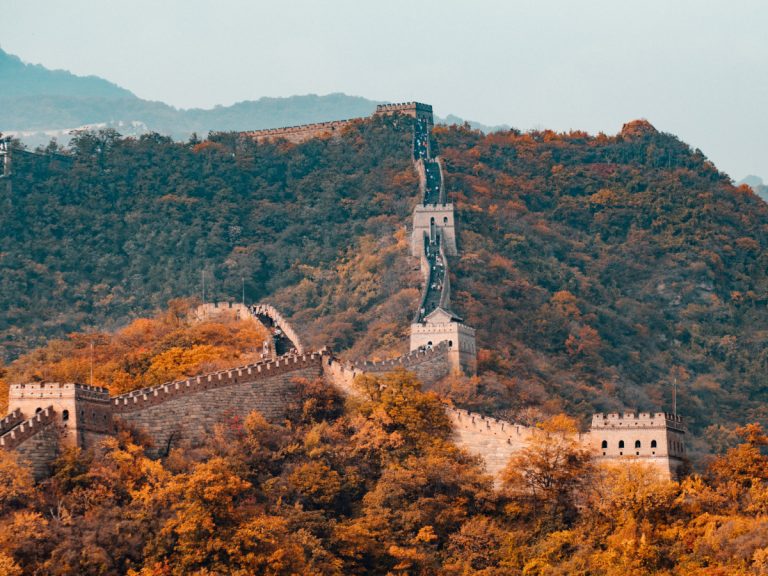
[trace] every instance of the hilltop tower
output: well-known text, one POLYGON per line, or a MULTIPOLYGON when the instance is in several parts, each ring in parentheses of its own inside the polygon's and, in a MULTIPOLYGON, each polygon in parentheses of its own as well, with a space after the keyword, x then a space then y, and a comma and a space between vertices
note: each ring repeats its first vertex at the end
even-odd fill
POLYGON ((590 432, 590 441, 599 459, 603 461, 623 461, 632 458, 655 465, 666 478, 676 479, 685 459, 685 446, 684 442, 686 429, 681 416, 665 413, 627 413, 593 414, 590 432))
POLYGON ((86 448, 95 445, 98 441, 114 432, 111 404, 108 390, 104 388, 73 383, 29 383, 11 385, 9 392, 9 411, 20 410, 24 419, 29 419, 51 407, 55 416, 55 421, 63 431, 63 443, 68 446, 86 448))

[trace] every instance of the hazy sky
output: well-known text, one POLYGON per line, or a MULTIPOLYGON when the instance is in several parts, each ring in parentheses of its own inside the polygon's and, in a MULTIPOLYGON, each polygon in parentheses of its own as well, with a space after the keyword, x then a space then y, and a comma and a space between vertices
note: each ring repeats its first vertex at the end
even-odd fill
POLYGON ((392 101, 418 100, 431 103, 439 115, 453 114, 491 124, 506 123, 521 129, 540 128, 616 133, 624 122, 640 117, 696 146, 736 180, 752 172, 768 179, 768 5, 767 0, 463 0, 386 0, 378 2, 345 0, 0 0, 0 47, 28 62, 106 78, 144 97, 183 107, 207 107, 266 96, 339 92, 392 101))

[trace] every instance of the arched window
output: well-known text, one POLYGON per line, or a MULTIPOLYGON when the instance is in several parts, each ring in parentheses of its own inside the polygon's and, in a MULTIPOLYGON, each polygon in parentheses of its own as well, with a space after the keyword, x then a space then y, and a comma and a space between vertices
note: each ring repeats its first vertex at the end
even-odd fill
POLYGON ((447 224, 448 222, 448 217, 444 217, 443 220, 444 224, 447 224))
POLYGON ((636 440, 635 443, 635 448, 641 448, 641 442, 640 440, 636 440))
POLYGON ((622 440, 620 440, 618 446, 621 449, 625 448, 624 447, 624 441, 622 440))
POLYGON ((36 414, 41 412, 43 408, 39 407, 37 408, 36 408, 35 412, 36 414))
POLYGON ((452 340, 449 340, 448 343, 449 347, 452 347, 453 345, 452 340))
POLYGON ((608 444, 606 440, 603 440, 601 444, 601 448, 604 449, 606 449, 608 446, 608 444))
POLYGON ((657 447, 657 443, 656 440, 652 440, 651 443, 651 448, 655 448, 657 447))
POLYGON ((433 217, 431 217, 430 222, 431 225, 435 224, 435 218, 433 217))
POLYGON ((62 413, 62 419, 64 422, 68 421, 69 417, 69 411, 65 409, 62 413))

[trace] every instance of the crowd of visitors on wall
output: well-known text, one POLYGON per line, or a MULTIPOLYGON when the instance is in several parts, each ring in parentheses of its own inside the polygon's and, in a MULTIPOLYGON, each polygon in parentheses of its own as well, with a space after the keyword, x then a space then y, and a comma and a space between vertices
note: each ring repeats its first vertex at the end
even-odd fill
POLYGON ((445 272, 445 266, 442 255, 440 253, 438 244, 435 240, 431 240, 425 247, 427 260, 429 264, 429 278, 427 286, 427 294, 424 300, 424 304, 420 309, 420 321, 437 308, 440 302, 443 288, 445 272))

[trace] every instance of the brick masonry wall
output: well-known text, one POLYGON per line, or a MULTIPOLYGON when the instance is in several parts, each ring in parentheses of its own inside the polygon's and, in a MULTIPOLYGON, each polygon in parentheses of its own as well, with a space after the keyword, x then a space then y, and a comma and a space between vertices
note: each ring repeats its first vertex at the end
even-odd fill
POLYGON ((137 427, 149 435, 155 443, 154 455, 164 455, 170 445, 197 445, 212 432, 217 424, 225 424, 236 417, 242 419, 255 410, 259 411, 269 420, 276 421, 285 415, 286 408, 296 397, 295 378, 315 379, 321 375, 321 357, 317 355, 312 362, 302 363, 298 369, 287 371, 278 371, 273 375, 263 374, 257 379, 249 379, 227 386, 187 391, 183 393, 171 395, 163 402, 146 402, 136 409, 116 413, 114 417, 137 427))
POLYGON ((51 408, 46 408, 1 437, 0 438, 0 448, 16 451, 20 462, 29 465, 35 478, 39 480, 47 476, 50 470, 50 464, 55 460, 59 453, 62 436, 62 430, 57 424, 57 415, 51 408))
POLYGON ((340 120, 282 128, 258 130, 240 133, 245 137, 253 139, 257 141, 280 139, 284 139, 292 143, 299 143, 314 138, 332 135, 338 135, 355 120, 340 120))
POLYGON ((447 414, 453 425, 454 431, 453 438, 455 443, 473 454, 483 458, 488 472, 497 477, 502 471, 511 457, 525 447, 531 438, 537 431, 536 429, 480 415, 456 408, 447 408, 447 414))

